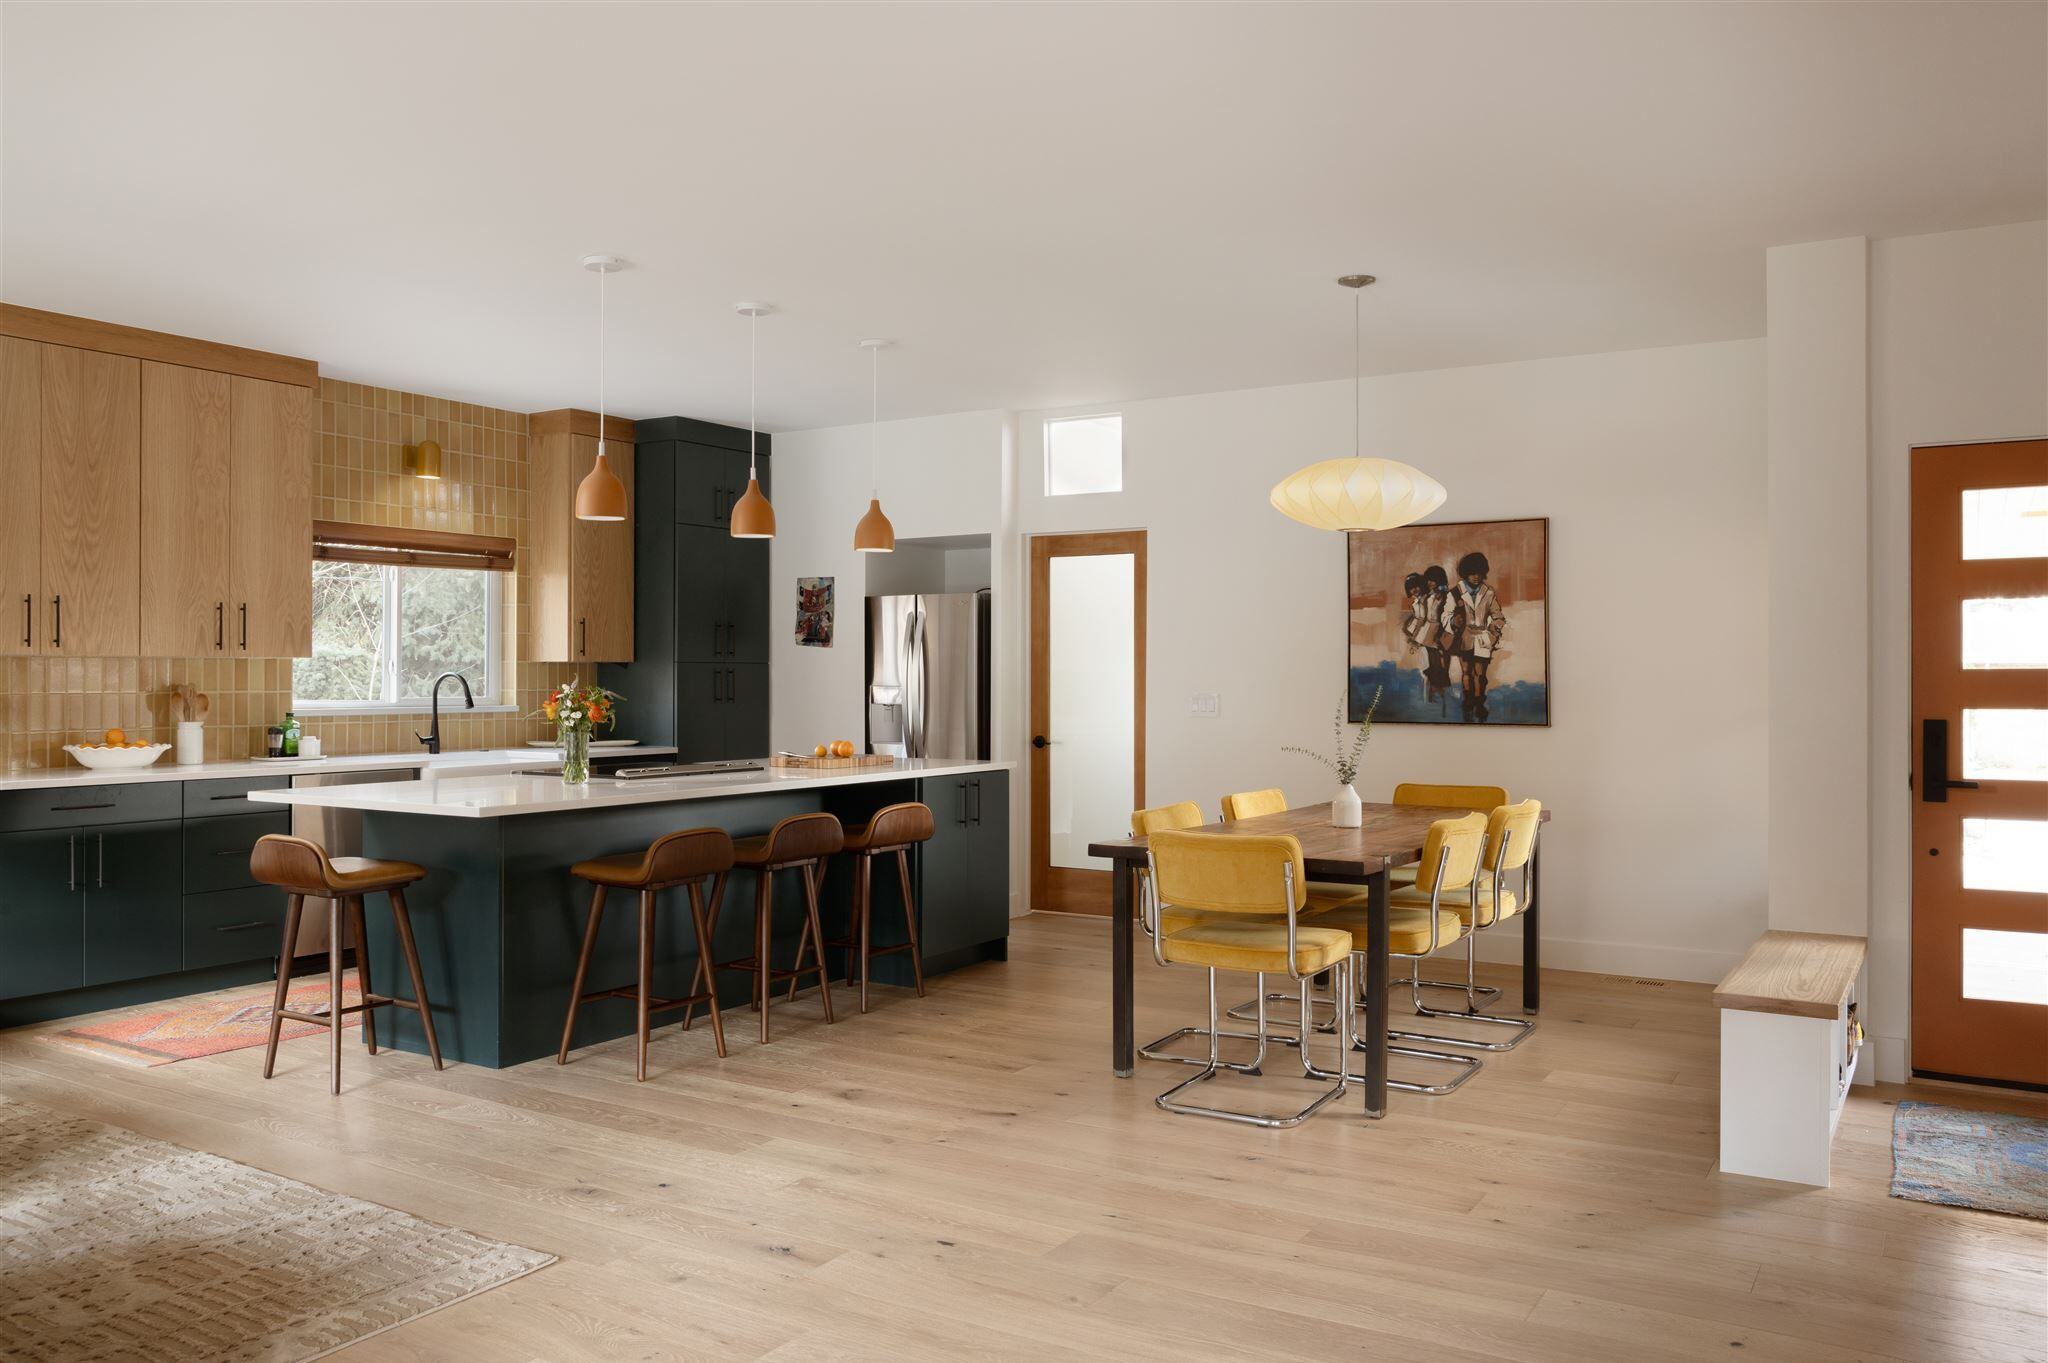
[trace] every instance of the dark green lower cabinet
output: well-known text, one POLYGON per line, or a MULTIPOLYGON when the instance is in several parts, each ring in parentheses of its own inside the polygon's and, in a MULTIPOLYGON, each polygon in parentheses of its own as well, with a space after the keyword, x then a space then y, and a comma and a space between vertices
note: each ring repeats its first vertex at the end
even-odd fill
POLYGON ((174 820, 83 829, 76 834, 83 903, 84 984, 89 986, 174 972, 183 968, 183 897, 179 875, 182 824, 174 820))
POLYGON ((183 969, 191 970, 274 957, 280 952, 286 896, 267 885, 186 895, 183 902, 183 969))
POLYGON ((930 960, 1007 938, 1009 919, 1009 817, 1007 773, 998 772, 922 782, 923 798, 934 814, 935 836, 921 847, 921 956, 930 960))
POLYGON ((78 830, 59 827, 0 834, 0 998, 16 998, 80 987, 84 984, 84 917, 82 897, 76 888, 78 830))

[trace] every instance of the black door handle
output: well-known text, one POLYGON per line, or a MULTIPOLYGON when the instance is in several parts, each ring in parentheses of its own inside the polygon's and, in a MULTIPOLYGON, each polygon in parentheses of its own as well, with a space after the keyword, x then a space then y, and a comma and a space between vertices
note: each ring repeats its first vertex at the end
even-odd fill
POLYGON ((248 609, 245 601, 239 605, 239 646, 242 651, 246 651, 248 647, 248 609))
POLYGON ((1921 774, 1921 800, 1927 803, 1946 803, 1949 789, 1978 789, 1978 782, 1971 780, 1951 780, 1947 776, 1949 756, 1948 747, 1948 723, 1947 719, 1923 719, 1921 774))
POLYGON ((23 598, 24 616, 24 630, 22 641, 24 647, 31 646, 33 634, 32 619, 32 594, 25 594, 23 598))
POLYGON ((963 781, 956 783, 957 803, 958 813, 956 817, 956 823, 965 827, 969 822, 967 810, 967 783, 963 781))
POLYGON ((224 651, 224 601, 216 603, 216 641, 215 646, 217 651, 224 651))
POLYGON ((61 593, 53 596, 53 636, 52 641, 53 647, 61 647, 61 593))
POLYGON ((579 656, 587 656, 587 617, 581 617, 579 621, 579 656))
POLYGON ((1042 749, 1048 746, 1049 740, 1043 735, 1035 735, 1032 740, 1032 746, 1036 749, 1042 749))

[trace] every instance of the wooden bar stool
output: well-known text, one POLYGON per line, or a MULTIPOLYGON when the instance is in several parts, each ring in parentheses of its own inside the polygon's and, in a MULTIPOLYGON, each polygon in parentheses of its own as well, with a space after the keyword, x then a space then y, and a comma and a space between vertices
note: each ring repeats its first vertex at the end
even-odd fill
POLYGON ((875 813, 867 823, 845 832, 843 850, 854 858, 854 921, 846 938, 829 941, 828 946, 849 951, 849 978, 853 976, 852 961, 858 959, 861 1013, 869 1012, 870 957, 905 952, 909 953, 917 996, 925 997, 917 923, 908 864, 908 849, 934 836, 934 820, 931 810, 922 803, 910 802, 888 806, 875 813), (871 946, 872 890, 874 859, 894 853, 906 919, 908 943, 876 948, 871 946))
POLYGON ((377 1052, 374 1009, 386 1005, 413 1010, 420 1018, 429 1055, 438 1071, 443 1065, 402 888, 425 877, 425 869, 413 863, 350 857, 331 859, 317 843, 298 837, 272 834, 260 838, 251 851, 251 878, 287 891, 289 896, 263 1075, 271 1078, 284 1019, 327 1025, 330 1033, 331 1092, 339 1094, 343 1019, 347 1013, 363 1013, 363 1036, 370 1055, 377 1052), (328 967, 330 999, 324 1015, 287 1011, 289 977, 304 897, 329 899, 328 967), (363 895, 381 892, 387 895, 415 997, 410 1000, 378 995, 373 990, 364 926, 363 895), (343 1007, 342 961, 344 913, 358 943, 357 966, 362 1002, 343 1007))
POLYGON ((722 828, 698 828, 666 834, 643 851, 586 860, 573 865, 570 873, 595 885, 557 1058, 566 1065, 578 1010, 584 1002, 604 998, 624 998, 636 1001, 636 1078, 646 1080, 650 1016, 655 1012, 707 1002, 718 1056, 727 1054, 721 1018, 707 963, 712 943, 711 927, 734 857, 734 842, 722 828), (685 885, 699 952, 689 996, 674 999, 656 998, 651 992, 657 897, 659 891, 685 885), (584 993, 587 973, 600 928, 608 888, 638 891, 639 897, 637 984, 584 993), (703 886, 710 881, 708 911, 703 886))
POLYGON ((818 906, 818 891, 825 859, 841 850, 845 836, 839 818, 829 813, 809 813, 782 819, 766 835, 738 840, 735 844, 735 866, 758 872, 755 900, 755 950, 753 955, 716 963, 715 969, 747 971, 754 976, 753 1001, 760 1014, 760 1041, 770 1041, 770 996, 775 982, 811 974, 817 975, 826 1022, 834 1022, 818 906), (771 963, 773 884, 775 872, 797 868, 802 873, 807 915, 791 968, 775 968, 771 963), (803 964, 804 948, 815 943, 812 965, 803 964))

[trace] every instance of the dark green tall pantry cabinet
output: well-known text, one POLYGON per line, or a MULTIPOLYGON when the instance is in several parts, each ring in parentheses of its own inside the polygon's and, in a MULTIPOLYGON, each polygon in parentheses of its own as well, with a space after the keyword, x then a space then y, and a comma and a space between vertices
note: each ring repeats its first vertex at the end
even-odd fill
MULTIPOLYGON (((679 762, 768 755, 771 570, 768 541, 731 538, 730 509, 747 488, 748 431, 679 416, 636 422, 635 657, 631 663, 600 666, 600 681, 623 696, 615 733, 651 744, 674 744, 679 762)), ((758 476, 770 497, 770 437, 757 436, 758 476)))

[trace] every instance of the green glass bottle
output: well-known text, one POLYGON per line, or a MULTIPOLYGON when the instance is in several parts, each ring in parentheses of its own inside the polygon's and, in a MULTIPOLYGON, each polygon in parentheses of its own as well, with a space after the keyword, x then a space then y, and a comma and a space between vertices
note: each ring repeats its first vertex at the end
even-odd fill
POLYGON ((294 713, 287 711, 283 721, 284 739, 284 755, 288 757, 298 757, 301 734, 301 727, 294 713))

